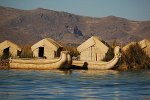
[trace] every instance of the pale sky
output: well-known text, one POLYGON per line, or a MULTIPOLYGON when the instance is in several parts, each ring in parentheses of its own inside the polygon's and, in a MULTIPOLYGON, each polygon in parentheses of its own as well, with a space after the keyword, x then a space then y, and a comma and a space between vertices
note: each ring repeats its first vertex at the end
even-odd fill
POLYGON ((89 16, 96 17, 101 17, 112 16, 110 15, 126 18, 132 20, 150 20, 150 0, 0 0, 0 6, 12 7, 15 8, 28 10, 33 9, 40 8, 44 8, 57 11, 63 11, 79 15, 89 16))

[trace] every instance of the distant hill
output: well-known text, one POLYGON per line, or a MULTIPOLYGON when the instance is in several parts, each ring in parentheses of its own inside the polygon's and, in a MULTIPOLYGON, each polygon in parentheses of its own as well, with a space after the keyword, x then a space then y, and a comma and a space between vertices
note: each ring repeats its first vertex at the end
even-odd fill
MULTIPOLYGON (((99 36, 100 37, 104 40, 110 43, 111 42, 115 40, 116 40, 121 44, 125 44, 131 41, 136 41, 140 40, 144 38, 150 39, 150 21, 133 21, 126 19, 113 16, 110 16, 101 18, 97 18, 82 16, 71 14, 70 13, 54 11, 40 8, 32 10, 21 10, 12 8, 4 7, 0 7, 0 42, 5 41, 3 40, 7 39, 20 44, 32 44, 38 41, 43 38, 50 37, 56 40, 65 44, 77 44, 77 45, 81 43, 93 35, 99 36)), ((101 12, 96 12, 99 13, 101 12)))

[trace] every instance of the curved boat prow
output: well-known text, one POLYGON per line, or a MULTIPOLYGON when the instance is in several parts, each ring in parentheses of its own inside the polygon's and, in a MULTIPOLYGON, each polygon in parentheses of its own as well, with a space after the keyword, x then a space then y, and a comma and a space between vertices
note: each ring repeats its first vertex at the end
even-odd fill
POLYGON ((122 57, 121 56, 121 54, 120 49, 122 49, 118 46, 117 45, 114 49, 114 55, 118 58, 122 57))
POLYGON ((67 61, 69 66, 71 66, 72 63, 72 59, 69 53, 67 55, 67 61))
POLYGON ((67 56, 67 60, 64 65, 59 68, 61 69, 69 69, 72 63, 72 59, 69 52, 67 50, 66 58, 67 56))

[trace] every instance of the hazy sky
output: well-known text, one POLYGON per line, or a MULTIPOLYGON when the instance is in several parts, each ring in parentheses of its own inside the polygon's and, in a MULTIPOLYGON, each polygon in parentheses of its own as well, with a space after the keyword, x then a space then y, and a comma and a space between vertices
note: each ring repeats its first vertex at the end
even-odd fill
POLYGON ((43 8, 59 11, 63 11, 80 15, 90 16, 99 17, 103 17, 112 15, 115 16, 122 17, 134 20, 150 20, 150 0, 0 0, 0 5, 10 7, 22 9, 27 9, 43 8))

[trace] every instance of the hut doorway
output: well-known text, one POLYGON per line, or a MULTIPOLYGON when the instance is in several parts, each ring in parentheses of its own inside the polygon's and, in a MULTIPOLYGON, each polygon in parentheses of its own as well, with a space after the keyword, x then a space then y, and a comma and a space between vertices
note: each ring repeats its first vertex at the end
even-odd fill
POLYGON ((39 57, 44 57, 44 47, 39 47, 39 52, 38 53, 39 57))
POLYGON ((9 47, 3 50, 3 56, 5 59, 9 58, 10 53, 9 52, 9 47))

